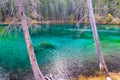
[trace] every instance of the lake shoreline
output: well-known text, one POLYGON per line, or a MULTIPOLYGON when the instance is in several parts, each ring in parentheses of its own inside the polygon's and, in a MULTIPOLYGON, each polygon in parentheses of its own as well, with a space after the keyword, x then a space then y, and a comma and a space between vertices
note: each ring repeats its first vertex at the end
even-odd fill
MULTIPOLYGON (((33 24, 68 24, 66 23, 71 24, 77 24, 75 25, 80 24, 90 24, 90 22, 88 20, 87 22, 83 21, 79 23, 79 21, 72 21, 62 20, 64 21, 58 20, 52 20, 42 21, 32 20, 28 23, 33 24)), ((96 22, 97 25, 120 25, 120 22, 115 23, 117 22, 96 22)), ((20 22, 13 23, 9 22, 0 22, 0 25, 4 24, 3 25, 16 24, 20 24, 20 22)))

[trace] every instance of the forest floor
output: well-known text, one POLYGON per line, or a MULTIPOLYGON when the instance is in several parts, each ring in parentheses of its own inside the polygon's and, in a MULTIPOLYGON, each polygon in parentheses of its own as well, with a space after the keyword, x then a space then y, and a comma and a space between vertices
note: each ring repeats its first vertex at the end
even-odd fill
MULTIPOLYGON (((97 75, 93 77, 94 76, 89 77, 85 77, 80 75, 78 78, 78 80, 106 80, 106 76, 104 75, 97 75)), ((111 73, 109 74, 112 80, 120 80, 120 73, 111 73)))

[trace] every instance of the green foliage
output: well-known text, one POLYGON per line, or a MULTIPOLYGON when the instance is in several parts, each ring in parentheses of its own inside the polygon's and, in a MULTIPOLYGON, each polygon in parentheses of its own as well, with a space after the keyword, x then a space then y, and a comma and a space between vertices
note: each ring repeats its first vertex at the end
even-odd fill
POLYGON ((110 13, 109 13, 106 18, 106 22, 108 22, 112 21, 113 17, 110 13))
MULTIPOLYGON (((24 2, 25 9, 24 9, 27 16, 33 19, 35 18, 33 17, 35 17, 33 13, 35 12, 29 8, 34 7, 36 11, 38 14, 38 15, 42 16, 41 19, 48 20, 68 20, 72 21, 73 19, 72 15, 73 16, 74 14, 74 20, 80 20, 84 15, 88 14, 88 12, 86 6, 86 0, 33 0, 35 1, 31 4, 30 5, 31 0, 23 0, 24 2)), ((100 16, 105 16, 109 13, 116 17, 120 17, 120 0, 101 0, 103 1, 99 0, 93 0, 93 7, 95 8, 94 10, 95 14, 98 14, 100 16)), ((0 16, 3 18, 12 17, 17 15, 17 11, 16 4, 15 0, 2 0, 0 3, 0 16)))
POLYGON ((1 26, 0 28, 0 33, 2 33, 3 32, 3 28, 1 26))

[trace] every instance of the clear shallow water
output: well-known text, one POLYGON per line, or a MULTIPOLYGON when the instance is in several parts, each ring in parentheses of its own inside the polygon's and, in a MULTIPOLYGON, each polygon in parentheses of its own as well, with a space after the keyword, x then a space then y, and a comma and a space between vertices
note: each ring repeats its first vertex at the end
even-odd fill
MULTIPOLYGON (((41 29, 37 30, 37 32, 31 30, 31 37, 34 47, 35 47, 44 42, 55 46, 57 48, 53 49, 47 48, 41 48, 37 53, 36 51, 36 56, 41 69, 44 74, 49 73, 57 72, 60 74, 67 70, 69 70, 65 68, 69 68, 70 71, 72 67, 73 68, 79 68, 84 66, 84 62, 97 62, 97 57, 95 49, 95 47, 92 35, 91 28, 90 29, 89 25, 82 25, 78 28, 80 29, 76 29, 75 25, 65 24, 56 24, 52 25, 52 24, 47 27, 44 25, 41 26, 41 29), (89 27, 85 29, 83 29, 83 28, 85 27, 89 27)), ((10 70, 25 69, 29 69, 30 67, 29 59, 27 53, 25 42, 23 36, 24 35, 20 32, 19 31, 17 35, 14 33, 10 33, 9 36, 5 35, 5 36, 0 37, 0 66, 3 68, 10 70)), ((103 53, 105 57, 105 60, 108 62, 112 61, 113 63, 115 62, 118 66, 116 67, 120 67, 120 62, 119 64, 120 57, 119 52, 120 54, 120 26, 110 25, 97 25, 101 44, 103 53)), ((0 32, 2 32, 3 27, 0 27, 0 32)), ((79 71, 78 69, 78 73, 79 75, 79 71)))

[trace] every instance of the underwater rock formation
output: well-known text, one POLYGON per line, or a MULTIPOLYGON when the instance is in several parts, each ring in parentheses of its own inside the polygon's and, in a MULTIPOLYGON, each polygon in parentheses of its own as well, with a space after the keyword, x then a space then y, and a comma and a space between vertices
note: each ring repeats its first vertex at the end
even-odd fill
POLYGON ((57 49, 57 46, 47 42, 44 41, 42 42, 36 46, 34 47, 35 51, 35 53, 38 53, 44 50, 45 49, 51 49, 49 50, 53 49, 57 49))
POLYGON ((55 49, 58 48, 54 45, 50 43, 46 42, 41 42, 39 45, 39 47, 47 49, 55 49))

